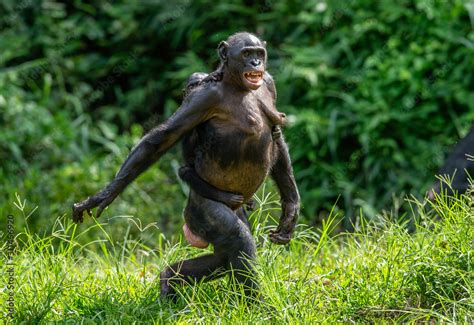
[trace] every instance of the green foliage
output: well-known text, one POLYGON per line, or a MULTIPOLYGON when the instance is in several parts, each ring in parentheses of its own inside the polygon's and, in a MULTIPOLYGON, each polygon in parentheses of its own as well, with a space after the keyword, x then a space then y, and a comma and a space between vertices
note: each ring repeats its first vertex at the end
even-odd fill
MULTIPOLYGON (((421 196, 431 183, 449 148, 474 122, 473 72, 474 58, 473 6, 462 0, 438 1, 339 1, 335 0, 277 1, 152 1, 138 2, 124 1, 62 2, 50 0, 22 1, 7 0, 0 3, 0 178, 2 182, 0 213, 5 216, 17 191, 39 205, 37 224, 50 225, 54 219, 43 219, 68 213, 71 203, 97 191, 109 181, 132 146, 143 133, 170 115, 179 106, 184 79, 194 71, 211 71, 217 63, 216 44, 230 34, 240 30, 256 32, 268 42, 270 72, 274 75, 279 93, 278 108, 289 115, 290 122, 285 131, 291 149, 297 180, 304 203, 303 220, 312 224, 325 216, 336 201, 341 214, 347 216, 346 228, 362 208, 366 217, 374 218, 378 210, 390 207, 393 196, 399 198, 410 192, 421 196)), ((184 195, 173 170, 179 163, 176 150, 166 157, 113 204, 108 215, 138 214, 148 221, 162 220, 163 227, 179 224, 184 195)))
MULTIPOLYGON (((157 237, 151 247, 146 245, 147 237, 158 233, 153 225, 140 225, 135 218, 121 218, 113 223, 96 223, 86 228, 72 224, 69 218, 59 217, 44 237, 37 236, 26 228, 16 236, 15 274, 16 298, 16 322, 36 323, 40 322, 107 323, 120 321, 126 323, 221 323, 225 324, 258 323, 379 323, 383 321, 391 323, 472 323, 474 314, 473 287, 474 282, 472 239, 474 235, 473 203, 470 197, 447 200, 441 197, 433 204, 429 206, 416 201, 411 202, 416 218, 416 232, 410 235, 404 227, 383 218, 376 223, 363 223, 354 233, 333 235, 335 216, 331 216, 321 229, 317 232, 301 225, 288 248, 272 244, 268 239, 267 222, 276 197, 265 195, 259 201, 260 207, 251 217, 255 235, 258 240, 257 275, 264 301, 248 304, 241 291, 235 291, 227 279, 180 288, 177 304, 159 300, 159 273, 168 263, 202 254, 202 250, 185 246, 180 239, 169 240, 162 236, 157 237), (139 231, 139 236, 117 236, 115 229, 119 225, 139 231), (86 240, 88 232, 98 232, 93 242, 86 240), (433 223, 433 215, 439 216, 433 223)), ((30 215, 29 207, 20 200, 14 213, 15 220, 30 215)), ((1 283, 8 283, 7 264, 0 263, 1 283)), ((0 308, 5 308, 9 290, 3 290, 0 294, 0 308)), ((7 252, 5 244, 1 252, 7 252)))

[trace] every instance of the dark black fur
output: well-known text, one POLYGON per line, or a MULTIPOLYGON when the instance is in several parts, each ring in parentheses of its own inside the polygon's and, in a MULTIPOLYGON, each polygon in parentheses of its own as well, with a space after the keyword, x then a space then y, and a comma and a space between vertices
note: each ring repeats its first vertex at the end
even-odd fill
POLYGON ((270 238, 275 243, 284 244, 290 241, 297 219, 300 201, 286 144, 282 136, 273 140, 274 125, 283 124, 285 115, 276 111, 276 93, 272 77, 265 70, 267 57, 264 43, 250 33, 237 33, 220 43, 218 49, 221 63, 216 71, 209 74, 194 74, 187 88, 182 106, 166 121, 152 130, 137 144, 123 164, 114 180, 100 192, 73 206, 73 221, 83 222, 83 214, 98 206, 97 215, 119 195, 128 184, 155 162, 171 147, 182 138, 186 167, 179 173, 192 179, 188 203, 184 213, 185 220, 191 232, 214 245, 214 253, 173 264, 161 273, 161 292, 164 297, 174 293, 171 284, 191 282, 218 277, 229 271, 233 272, 236 280, 250 292, 256 287, 252 267, 255 256, 255 243, 246 217, 240 209, 243 203, 249 201, 269 173, 281 192, 282 212, 279 225, 275 231, 271 231, 270 238), (229 197, 220 200, 207 198, 203 193, 207 191, 213 195, 227 194, 240 196, 236 205, 221 203, 229 197))
POLYGON ((454 195, 456 191, 459 194, 465 194, 470 187, 469 177, 474 178, 474 162, 468 159, 468 155, 474 156, 474 127, 473 125, 468 134, 462 139, 457 144, 447 158, 444 164, 439 171, 438 175, 445 175, 452 179, 452 184, 449 186, 438 180, 434 184, 432 189, 429 194, 430 199, 434 200, 434 193, 440 193, 441 189, 449 195, 454 195))

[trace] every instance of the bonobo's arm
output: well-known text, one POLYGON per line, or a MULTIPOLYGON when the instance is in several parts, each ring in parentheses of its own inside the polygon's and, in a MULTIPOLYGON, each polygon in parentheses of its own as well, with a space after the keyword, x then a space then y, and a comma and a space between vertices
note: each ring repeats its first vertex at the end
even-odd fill
POLYGON ((186 133, 202 122, 210 118, 213 113, 213 109, 217 103, 219 98, 217 89, 213 85, 192 93, 185 101, 180 108, 166 121, 162 124, 156 127, 143 137, 131 152, 121 167, 114 180, 101 191, 83 201, 73 205, 73 222, 83 222, 83 212, 86 211, 91 214, 90 210, 98 206, 96 217, 99 217, 102 212, 134 179, 148 168, 155 162, 186 133))
POLYGON ((279 190, 281 198, 282 211, 279 224, 276 230, 270 232, 270 238, 274 243, 281 244, 286 244, 291 240, 291 236, 295 227, 299 212, 300 202, 300 198, 294 177, 287 145, 282 137, 274 141, 278 152, 276 161, 271 171, 271 175, 279 190))
MULTIPOLYGON (((294 177, 287 145, 284 140, 281 134, 281 130, 279 126, 275 126, 272 130, 272 135, 277 152, 276 160, 271 171, 271 175, 279 190, 281 199, 282 211, 279 224, 276 230, 270 232, 270 238, 274 243, 281 244, 285 244, 289 242, 298 218, 300 203, 300 198, 294 177)), ((266 85, 273 99, 273 104, 276 106, 277 95, 274 81, 272 77, 269 73, 265 72, 264 79, 266 85)))

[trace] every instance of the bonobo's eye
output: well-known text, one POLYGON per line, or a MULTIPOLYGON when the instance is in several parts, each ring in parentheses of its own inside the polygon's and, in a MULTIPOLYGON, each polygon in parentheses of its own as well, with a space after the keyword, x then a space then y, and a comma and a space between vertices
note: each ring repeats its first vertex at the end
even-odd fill
POLYGON ((248 50, 244 50, 242 53, 243 58, 248 58, 250 55, 250 51, 248 50))
POLYGON ((258 57, 262 59, 265 58, 265 51, 263 49, 259 49, 258 51, 257 49, 257 53, 258 57))

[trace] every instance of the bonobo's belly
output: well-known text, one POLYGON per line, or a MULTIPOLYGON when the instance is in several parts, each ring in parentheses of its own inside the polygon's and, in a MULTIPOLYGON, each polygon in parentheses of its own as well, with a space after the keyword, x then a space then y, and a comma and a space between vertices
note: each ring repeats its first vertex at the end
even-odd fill
POLYGON ((246 200, 251 198, 266 178, 270 168, 274 149, 271 135, 271 131, 269 127, 265 125, 254 132, 246 132, 234 127, 221 128, 218 124, 211 123, 207 123, 198 131, 199 135, 199 144, 196 149, 195 169, 200 176, 206 181, 219 189, 242 194, 246 200))

